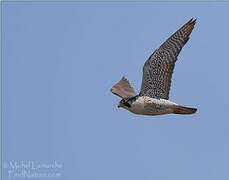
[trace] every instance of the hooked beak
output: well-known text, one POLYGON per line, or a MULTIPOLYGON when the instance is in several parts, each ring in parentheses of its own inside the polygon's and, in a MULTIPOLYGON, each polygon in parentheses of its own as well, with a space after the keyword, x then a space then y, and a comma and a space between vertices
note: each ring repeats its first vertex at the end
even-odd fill
POLYGON ((123 104, 119 102, 118 106, 116 107, 120 108, 122 105, 123 104))

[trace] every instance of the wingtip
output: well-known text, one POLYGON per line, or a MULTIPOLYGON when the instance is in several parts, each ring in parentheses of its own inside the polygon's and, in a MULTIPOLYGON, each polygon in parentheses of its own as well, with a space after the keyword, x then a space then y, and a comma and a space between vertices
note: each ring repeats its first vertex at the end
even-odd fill
POLYGON ((191 18, 188 22, 187 24, 195 24, 197 20, 197 18, 191 18))
POLYGON ((127 80, 127 79, 124 75, 121 80, 127 80))
POLYGON ((194 24, 196 24, 197 18, 193 19, 195 18, 192 18, 193 21, 191 22, 194 24))
POLYGON ((196 23, 197 19, 198 18, 193 19, 195 18, 192 18, 183 26, 185 31, 186 31, 188 37, 190 35, 196 23))

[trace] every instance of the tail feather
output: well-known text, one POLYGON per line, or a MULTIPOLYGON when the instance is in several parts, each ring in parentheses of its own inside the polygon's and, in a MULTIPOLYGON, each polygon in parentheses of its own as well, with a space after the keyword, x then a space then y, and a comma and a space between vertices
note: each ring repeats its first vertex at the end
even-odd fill
POLYGON ((173 111, 174 114, 192 114, 196 112, 198 110, 196 108, 192 108, 183 106, 176 106, 173 111))

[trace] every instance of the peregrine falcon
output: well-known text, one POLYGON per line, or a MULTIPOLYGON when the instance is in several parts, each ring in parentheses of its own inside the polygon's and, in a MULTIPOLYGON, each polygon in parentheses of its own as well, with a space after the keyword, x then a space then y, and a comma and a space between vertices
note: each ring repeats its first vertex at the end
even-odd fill
POLYGON ((174 69, 175 63, 180 52, 183 47, 187 42, 197 20, 192 18, 184 25, 170 37, 157 49, 154 52, 145 63, 143 69, 143 75, 141 89, 140 93, 137 95, 133 88, 131 86, 128 80, 124 77, 116 84, 111 88, 111 92, 118 96, 122 98, 117 107, 121 107, 135 114, 148 115, 158 115, 174 113, 175 114, 191 114, 195 113, 198 109, 183 106, 175 103, 169 100, 169 94, 171 82, 172 74, 174 69))

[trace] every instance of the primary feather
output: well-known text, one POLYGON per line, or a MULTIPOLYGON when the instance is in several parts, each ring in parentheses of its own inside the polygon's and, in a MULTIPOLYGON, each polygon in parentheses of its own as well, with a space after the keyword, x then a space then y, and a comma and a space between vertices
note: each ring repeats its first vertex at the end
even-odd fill
POLYGON ((169 99, 169 93, 171 84, 171 80, 176 60, 181 50, 188 40, 191 33, 194 27, 196 20, 191 19, 190 21, 189 21, 177 31, 158 48, 149 58, 145 63, 143 69, 143 74, 141 90, 140 95, 143 96, 147 96, 155 98, 169 99))

